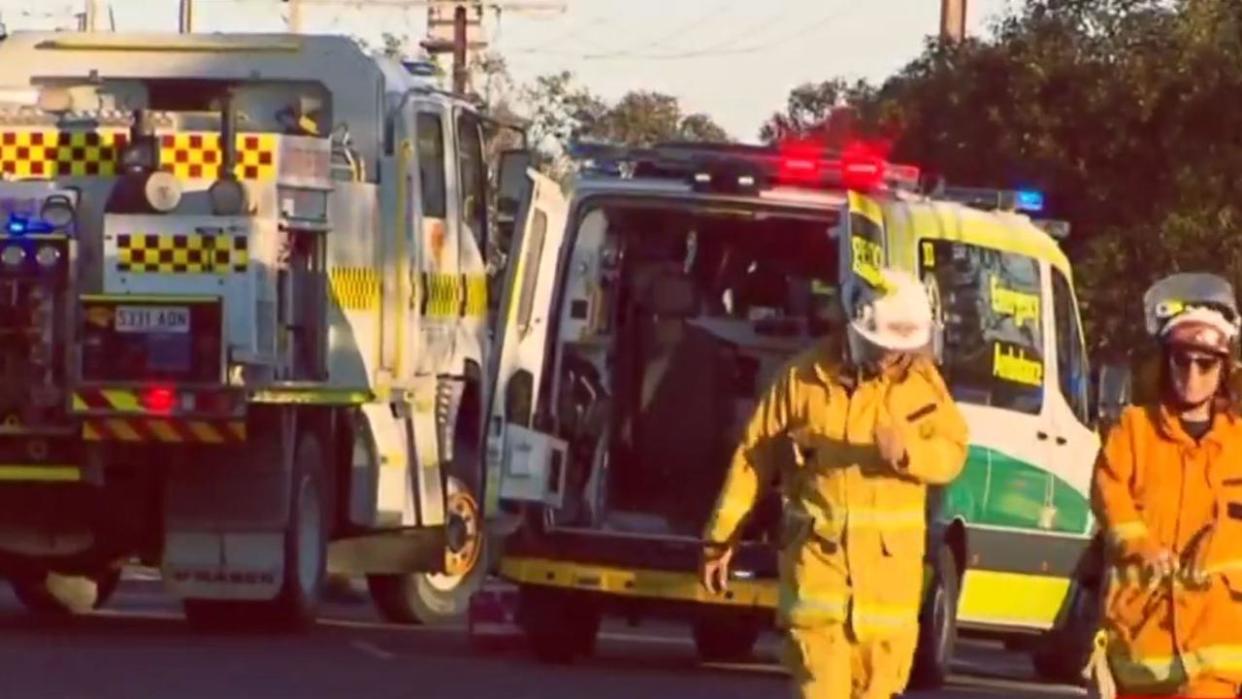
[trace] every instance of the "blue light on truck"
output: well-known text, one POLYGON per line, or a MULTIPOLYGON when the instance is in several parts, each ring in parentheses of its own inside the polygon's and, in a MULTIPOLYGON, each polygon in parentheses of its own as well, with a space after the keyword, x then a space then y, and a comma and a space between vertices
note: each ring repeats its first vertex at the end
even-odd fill
POLYGON ((1016 193, 1016 208, 1021 211, 1038 212, 1044 210, 1044 196, 1042 192, 1031 190, 1021 190, 1016 193))
POLYGON ((34 234, 54 232, 56 228, 42 221, 20 217, 16 215, 10 215, 5 225, 5 232, 10 235, 16 236, 20 236, 28 234, 34 234))

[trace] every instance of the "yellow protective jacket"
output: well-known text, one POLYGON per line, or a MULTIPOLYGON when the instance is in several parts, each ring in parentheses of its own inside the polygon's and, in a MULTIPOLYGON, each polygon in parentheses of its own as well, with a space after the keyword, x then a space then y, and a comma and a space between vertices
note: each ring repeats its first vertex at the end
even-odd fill
POLYGON ((762 484, 768 483, 781 463, 789 472, 780 474, 785 506, 780 558, 781 587, 779 617, 784 626, 805 628, 848 620, 859 639, 881 635, 915 624, 921 597, 926 484, 944 484, 956 477, 965 462, 968 429, 933 363, 924 358, 914 360, 903 378, 878 377, 861 380, 851 394, 842 382, 844 369, 822 345, 795 358, 779 375, 758 405, 732 461, 722 493, 704 534, 707 540, 721 543, 733 541, 762 484), (873 438, 877 420, 894 426, 902 432, 908 456, 908 474, 899 474, 881 458, 873 438))
POLYGON ((1242 420, 1231 414, 1217 414, 1209 432, 1198 443, 1185 433, 1177 417, 1161 406, 1138 406, 1125 409, 1098 459, 1093 486, 1093 507, 1110 542, 1110 569, 1102 614, 1110 668, 1121 687, 1133 693, 1191 693, 1198 686, 1242 683, 1242 420), (1198 585, 1183 575, 1162 583, 1144 580, 1135 564, 1142 552, 1165 548, 1177 555, 1183 571, 1189 571, 1196 561, 1211 575, 1206 585, 1198 585))

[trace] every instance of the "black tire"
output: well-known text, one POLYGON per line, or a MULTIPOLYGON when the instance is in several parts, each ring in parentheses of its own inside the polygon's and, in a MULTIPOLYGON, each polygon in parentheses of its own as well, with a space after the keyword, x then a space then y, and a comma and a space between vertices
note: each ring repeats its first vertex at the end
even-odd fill
POLYGON ((517 619, 535 657, 542 662, 554 664, 565 664, 594 655, 601 621, 600 611, 570 595, 554 589, 535 586, 522 586, 519 591, 517 619))
POLYGON ((121 574, 120 568, 106 570, 91 576, 60 576, 66 584, 53 583, 46 575, 23 575, 10 581, 14 594, 28 611, 39 616, 67 616, 86 613, 104 607, 119 586, 121 574))
POLYGON ((949 545, 941 543, 933 559, 933 573, 920 616, 918 640, 910 681, 911 689, 937 689, 943 685, 950 673, 957 635, 956 616, 960 590, 960 578, 955 558, 949 545))
POLYGON ((736 662, 749 659, 762 631, 762 627, 758 620, 742 616, 711 615, 699 618, 694 622, 692 633, 698 656, 702 662, 736 662))
POLYGON ((459 537, 446 551, 445 573, 420 573, 397 575, 372 575, 367 578, 369 590, 376 608, 384 619, 391 623, 411 625, 425 624, 432 625, 458 621, 468 613, 470 597, 483 585, 487 567, 487 543, 484 524, 476 493, 457 477, 449 477, 448 482, 448 526, 459 528, 463 533, 450 535, 450 540, 459 537))
POLYGON ((289 514, 284 533, 284 577, 280 590, 274 599, 262 601, 244 601, 189 599, 183 600, 183 608, 188 620, 196 627, 215 630, 255 625, 286 631, 303 631, 314 625, 324 589, 329 531, 326 467, 319 439, 309 431, 299 436, 294 458, 289 514))
POLYGON ((471 596, 482 587, 486 577, 489 555, 486 528, 480 504, 480 479, 481 402, 477 385, 467 382, 453 428, 440 437, 443 444, 451 444, 450 465, 446 483, 446 524, 448 543, 445 553, 444 572, 367 576, 368 587, 376 609, 387 622, 406 625, 443 624, 461 620, 468 613, 471 596))
POLYGON ((1075 584, 1073 595, 1069 601, 1066 620, 1060 627, 1046 634, 1029 656, 1037 676, 1044 681, 1075 686, 1086 686, 1086 681, 1082 676, 1082 672, 1088 661, 1093 650, 1094 635, 1099 623, 1098 591, 1094 588, 1075 584))

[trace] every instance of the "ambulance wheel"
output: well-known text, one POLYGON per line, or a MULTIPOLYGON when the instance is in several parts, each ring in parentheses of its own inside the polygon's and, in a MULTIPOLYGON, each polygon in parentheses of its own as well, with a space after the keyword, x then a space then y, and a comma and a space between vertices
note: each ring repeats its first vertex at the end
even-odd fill
POLYGON ((69 576, 52 573, 19 576, 10 581, 14 594, 28 611, 39 616, 63 616, 86 613, 104 607, 119 585, 121 572, 118 567, 90 576, 69 576))
POLYGON ((917 689, 935 689, 942 686, 950 673, 957 633, 956 618, 960 587, 959 575, 955 557, 947 544, 941 544, 933 560, 933 572, 919 621, 918 643, 914 659, 910 683, 911 687, 917 689))
POLYGON ((368 577, 368 585, 375 607, 387 622, 402 624, 435 624, 456 620, 467 614, 471 595, 482 586, 486 570, 486 543, 485 528, 476 493, 462 478, 451 476, 447 479, 446 517, 447 545, 445 551, 444 572, 401 575, 374 575, 368 577))
POLYGON ((761 633, 761 627, 757 620, 749 618, 732 616, 706 616, 695 621, 692 631, 697 653, 702 662, 734 662, 749 659, 761 633))
POLYGON ((202 599, 187 599, 182 602, 185 615, 192 626, 212 630, 254 626, 267 627, 285 631, 305 631, 315 623, 324 589, 326 570, 328 532, 327 483, 323 451, 318 438, 309 431, 299 437, 293 465, 294 473, 290 495, 289 517, 284 530, 284 572, 281 588, 274 599, 261 601, 245 601, 202 599))
POLYGON ((1090 659, 1093 648, 1094 633, 1098 626, 1099 614, 1097 590, 1076 584, 1069 604, 1065 623, 1059 628, 1046 634, 1029 656, 1037 676, 1044 681, 1083 687, 1086 682, 1081 673, 1090 659))
POLYGON ((553 588, 526 585, 520 588, 517 615, 517 620, 536 658, 542 662, 554 664, 568 664, 581 657, 589 657, 594 654, 601 621, 601 617, 597 609, 553 588))

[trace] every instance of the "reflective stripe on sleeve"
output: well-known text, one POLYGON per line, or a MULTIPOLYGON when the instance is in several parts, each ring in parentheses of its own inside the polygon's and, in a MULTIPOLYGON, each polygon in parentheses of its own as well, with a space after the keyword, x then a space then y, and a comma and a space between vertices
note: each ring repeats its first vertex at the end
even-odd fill
POLYGON ((1148 532, 1145 524, 1140 520, 1136 520, 1127 522, 1117 523, 1111 526, 1109 530, 1110 536, 1115 543, 1123 543, 1133 541, 1146 536, 1148 532))

